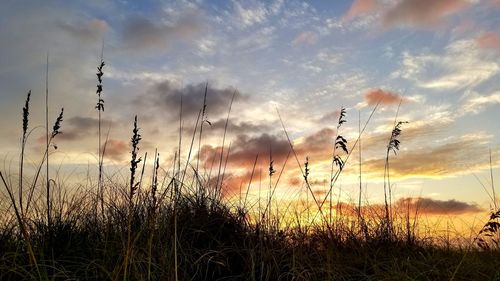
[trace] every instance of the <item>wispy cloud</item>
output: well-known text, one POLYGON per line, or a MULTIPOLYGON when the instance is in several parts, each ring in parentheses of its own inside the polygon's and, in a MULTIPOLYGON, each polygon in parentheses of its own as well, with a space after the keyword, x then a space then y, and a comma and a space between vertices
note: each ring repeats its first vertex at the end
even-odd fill
POLYGON ((480 112, 486 108, 488 106, 494 105, 496 104, 500 104, 500 92, 496 91, 498 92, 495 92, 490 95, 480 95, 476 93, 472 93, 474 94, 468 96, 463 104, 463 109, 465 113, 472 113, 476 114, 480 112))
POLYGON ((354 0, 349 9, 345 14, 342 19, 344 20, 342 21, 349 21, 356 17, 375 11, 377 7, 377 3, 376 0, 354 0))
POLYGON ((318 36, 316 33, 309 31, 305 31, 300 33, 292 40, 292 45, 298 47, 296 46, 309 45, 315 45, 318 40, 318 36))
POLYGON ((383 16, 383 24, 387 27, 399 25, 405 25, 426 26, 433 25, 440 22, 444 18, 450 15, 461 11, 471 4, 467 1, 463 0, 442 0, 438 1, 430 0, 402 0, 399 1, 385 12, 383 16))
POLYGON ((247 2, 243 4, 239 1, 233 1, 234 10, 241 24, 245 28, 250 27, 254 25, 261 24, 267 21, 268 17, 279 13, 284 3, 284 0, 279 0, 267 5, 260 2, 247 2))
MULTIPOLYGON (((438 178, 449 177, 473 170, 487 168, 487 139, 483 136, 478 136, 471 138, 465 136, 458 140, 453 141, 451 140, 443 144, 432 146, 431 142, 426 143, 426 146, 421 148, 414 148, 410 151, 400 152, 398 156, 391 159, 390 173, 392 177, 403 178, 438 178)), ((363 164, 366 173, 375 176, 381 177, 383 174, 385 158, 367 160, 363 164)), ((493 163, 497 165, 500 163, 493 163)))
POLYGON ((474 41, 470 40, 459 40, 449 44, 441 54, 427 52, 423 52, 419 54, 412 54, 408 52, 403 53, 400 69, 393 74, 394 77, 401 77, 406 79, 415 81, 419 87, 438 90, 454 90, 477 86, 490 78, 500 71, 500 67, 498 63, 484 56, 477 47, 474 41))
POLYGON ((109 31, 110 28, 106 21, 98 19, 93 19, 83 22, 78 22, 78 23, 58 21, 56 24, 57 27, 65 33, 81 42, 88 43, 95 43, 103 39, 105 32, 109 31))
POLYGON ((486 32, 476 38, 476 42, 477 44, 480 48, 489 49, 499 49, 500 47, 500 32, 486 32))

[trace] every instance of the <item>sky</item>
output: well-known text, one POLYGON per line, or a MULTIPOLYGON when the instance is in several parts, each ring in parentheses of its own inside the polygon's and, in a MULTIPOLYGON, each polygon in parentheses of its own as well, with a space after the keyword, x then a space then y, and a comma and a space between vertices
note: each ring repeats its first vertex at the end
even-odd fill
MULTIPOLYGON (((218 167, 224 129, 231 98, 236 93, 230 116, 225 151, 231 143, 225 192, 232 197, 253 178, 249 194, 256 196, 257 175, 267 178, 271 151, 276 171, 282 168, 290 147, 278 117, 279 111, 302 168, 308 156, 309 180, 317 196, 324 196, 331 168, 333 142, 338 133, 346 138, 348 150, 352 152, 334 189, 343 202, 352 202, 356 197, 359 184, 359 147, 354 145, 359 134, 359 125, 366 128, 361 137, 362 181, 366 199, 373 203, 382 203, 384 169, 387 146, 395 120, 409 122, 402 124, 400 151, 390 154, 390 171, 395 201, 409 199, 427 204, 428 214, 481 216, 492 207, 489 151, 494 179, 498 179, 500 162, 500 0, 372 0, 306 1, 286 0, 264 1, 114 1, 110 0, 58 1, 2 0, 0 12, 0 111, 2 169, 11 170, 19 155, 22 109, 27 91, 32 90, 28 160, 37 163, 43 151, 46 54, 49 58, 50 117, 54 120, 64 106, 62 133, 55 140, 58 149, 52 151, 56 170, 88 169, 95 164, 97 151, 96 70, 102 52, 105 63, 103 80, 105 107, 102 124, 108 137, 105 164, 109 167, 126 167, 130 152, 129 142, 134 115, 138 115, 142 136, 141 153, 160 151, 163 166, 168 170, 178 147, 180 96, 183 104, 183 161, 196 119, 203 102, 204 87, 208 84, 206 116, 203 131, 200 159, 206 177, 213 166, 218 167), (336 131, 340 108, 346 108, 346 122, 336 131), (258 154, 256 170, 252 178, 252 166, 258 154)), ((283 199, 296 200, 305 186, 295 156, 288 159, 277 193, 283 199)), ((199 155, 195 144, 194 158, 199 155)), ((345 160, 346 154, 336 151, 345 160)))

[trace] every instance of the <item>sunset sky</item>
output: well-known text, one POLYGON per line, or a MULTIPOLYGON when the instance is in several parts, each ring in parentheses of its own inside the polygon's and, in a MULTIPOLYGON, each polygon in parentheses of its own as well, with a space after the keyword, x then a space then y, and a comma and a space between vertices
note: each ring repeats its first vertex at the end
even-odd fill
MULTIPOLYGON (((500 0, 380 0, 298 1, 293 0, 259 1, 134 1, 118 0, 56 1, 2 0, 0 12, 0 113, 2 170, 6 170, 18 160, 22 108, 28 90, 32 89, 31 128, 35 128, 28 143, 28 161, 39 162, 43 146, 45 59, 49 53, 50 120, 54 120, 62 106, 65 113, 61 135, 54 140, 58 147, 53 163, 64 171, 79 167, 85 169, 96 162, 97 139, 96 82, 95 74, 104 40, 104 129, 110 129, 105 165, 126 168, 133 117, 137 114, 143 138, 141 153, 158 148, 167 171, 177 148, 180 94, 183 98, 184 155, 190 141, 194 123, 203 102, 203 90, 208 81, 207 118, 213 125, 205 124, 201 164, 208 170, 220 146, 225 120, 232 94, 237 91, 230 118, 226 147, 231 142, 229 161, 228 194, 236 193, 241 182, 247 182, 255 157, 259 154, 258 169, 266 179, 271 146, 276 170, 280 171, 289 148, 275 109, 280 112, 302 165, 309 156, 311 183, 319 195, 324 190, 329 173, 333 141, 340 107, 346 107, 346 121, 338 132, 346 138, 350 150, 358 135, 358 115, 363 126, 376 103, 382 101, 362 136, 363 184, 371 203, 382 202, 385 152, 400 100, 399 120, 410 122, 402 126, 401 149, 397 155, 391 154, 391 172, 396 198, 425 197, 431 213, 483 215, 490 208, 491 200, 479 181, 491 192, 489 153, 491 148, 494 175, 500 183, 500 69, 500 0)), ((342 200, 348 201, 358 196, 358 154, 356 149, 337 185, 343 191, 342 200)), ((280 187, 280 197, 304 186, 295 158, 290 157, 280 187)))

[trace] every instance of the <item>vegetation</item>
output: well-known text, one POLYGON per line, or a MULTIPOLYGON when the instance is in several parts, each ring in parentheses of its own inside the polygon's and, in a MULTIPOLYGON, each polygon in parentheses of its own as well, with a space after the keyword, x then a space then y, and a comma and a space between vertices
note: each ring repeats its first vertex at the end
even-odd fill
MULTIPOLYGON (((185 164, 181 163, 181 151, 176 152, 173 168, 160 168, 160 155, 155 151, 151 180, 144 178, 147 156, 140 157, 140 118, 134 117, 131 142, 130 172, 126 181, 105 173, 103 166, 106 142, 101 146, 101 113, 104 109, 101 93, 104 62, 102 58, 98 68, 97 108, 99 115, 98 182, 90 187, 83 185, 70 193, 62 183, 45 175, 45 180, 40 180, 42 167, 48 164, 50 150, 57 148, 51 143, 61 132, 64 111, 59 114, 47 139, 45 154, 32 177, 24 174, 25 146, 29 136, 30 91, 23 108, 20 166, 19 175, 0 174, 5 195, 2 199, 0 226, 0 280, 500 280, 500 255, 498 240, 500 211, 495 211, 472 245, 452 245, 416 235, 417 217, 392 207, 389 162, 389 154, 399 149, 403 122, 395 120, 388 144, 384 186, 385 201, 381 209, 361 207, 361 195, 357 206, 339 212, 340 203, 333 211, 333 189, 352 152, 339 130, 346 121, 346 110, 341 108, 333 145, 331 173, 328 193, 320 199, 309 186, 309 159, 302 166, 289 137, 284 122, 280 119, 290 145, 290 154, 297 162, 314 205, 307 212, 319 218, 310 224, 303 222, 296 210, 274 214, 271 210, 272 199, 285 165, 276 172, 271 152, 269 156, 269 196, 257 211, 246 198, 234 202, 223 197, 225 169, 224 160, 225 129, 216 181, 202 178, 197 158, 195 166, 190 164, 196 134, 200 148, 204 123, 210 124, 206 116, 207 88, 204 94, 185 164), (293 224, 284 222, 285 216, 298 218, 293 224)), ((359 143, 363 130, 360 123, 360 134, 353 147, 359 143)), ((225 130, 230 117, 230 105, 225 130)))

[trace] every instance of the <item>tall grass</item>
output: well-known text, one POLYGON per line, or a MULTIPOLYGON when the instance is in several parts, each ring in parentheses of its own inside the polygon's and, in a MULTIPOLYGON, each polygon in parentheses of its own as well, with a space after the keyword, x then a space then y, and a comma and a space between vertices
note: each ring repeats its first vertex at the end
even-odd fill
MULTIPOLYGON (((90 187, 80 186, 71 198, 64 194, 65 185, 47 173, 45 185, 37 183, 55 138, 62 133, 63 109, 59 114, 48 136, 44 154, 33 175, 27 176, 23 168, 25 148, 29 133, 30 91, 23 106, 19 185, 10 184, 11 175, 0 174, 6 197, 1 206, 5 219, 0 220, 0 280, 283 280, 498 280, 500 276, 500 253, 498 245, 499 213, 495 210, 475 241, 477 245, 445 247, 435 238, 416 235, 418 210, 411 210, 409 200, 405 206, 392 206, 389 175, 389 154, 399 149, 403 122, 395 122, 386 151, 385 205, 361 205, 361 171, 358 203, 348 204, 340 201, 340 189, 335 199, 333 190, 356 146, 361 150, 361 137, 379 105, 375 106, 363 127, 359 121, 357 139, 349 142, 339 132, 346 119, 346 110, 341 108, 333 140, 332 169, 325 195, 318 196, 311 186, 312 167, 308 156, 301 162, 279 111, 278 115, 289 146, 288 153, 282 164, 276 165, 271 146, 267 170, 268 192, 262 203, 259 196, 258 202, 249 196, 251 185, 259 173, 259 194, 263 176, 257 165, 260 155, 255 156, 248 185, 237 202, 224 195, 226 167, 230 156, 231 143, 226 147, 226 135, 235 93, 230 101, 220 150, 213 157, 218 159, 217 175, 204 177, 199 165, 204 123, 210 124, 206 113, 208 89, 206 85, 201 106, 193 126, 188 151, 182 151, 183 114, 181 105, 179 115, 179 141, 171 168, 162 167, 158 150, 154 153, 151 176, 145 175, 147 154, 140 154, 141 135, 137 116, 133 119, 128 176, 108 174, 101 168, 104 152, 99 142, 99 187, 96 197, 90 187), (305 206, 308 221, 302 219, 302 206, 277 200, 276 191, 287 168, 289 157, 294 158, 313 204, 305 206), (102 178, 107 178, 106 193, 103 192, 102 178), (101 208, 101 216, 97 215, 97 203, 101 208), (42 196, 45 186, 47 198, 42 196), (15 185, 19 188, 16 198, 15 185)), ((100 86, 104 63, 101 59, 97 75, 100 86)))
POLYGON ((102 97, 103 86, 102 82, 103 74, 104 76, 103 70, 105 63, 103 59, 103 53, 104 45, 102 46, 100 62, 97 68, 97 72, 96 74, 98 82, 96 92, 98 99, 95 109, 98 111, 98 167, 98 180, 97 184, 98 188, 96 199, 95 208, 95 215, 97 218, 97 207, 100 202, 102 216, 104 211, 104 203, 103 170, 103 165, 105 149, 103 148, 102 143, 101 129, 102 125, 102 112, 104 112, 104 100, 102 97))

